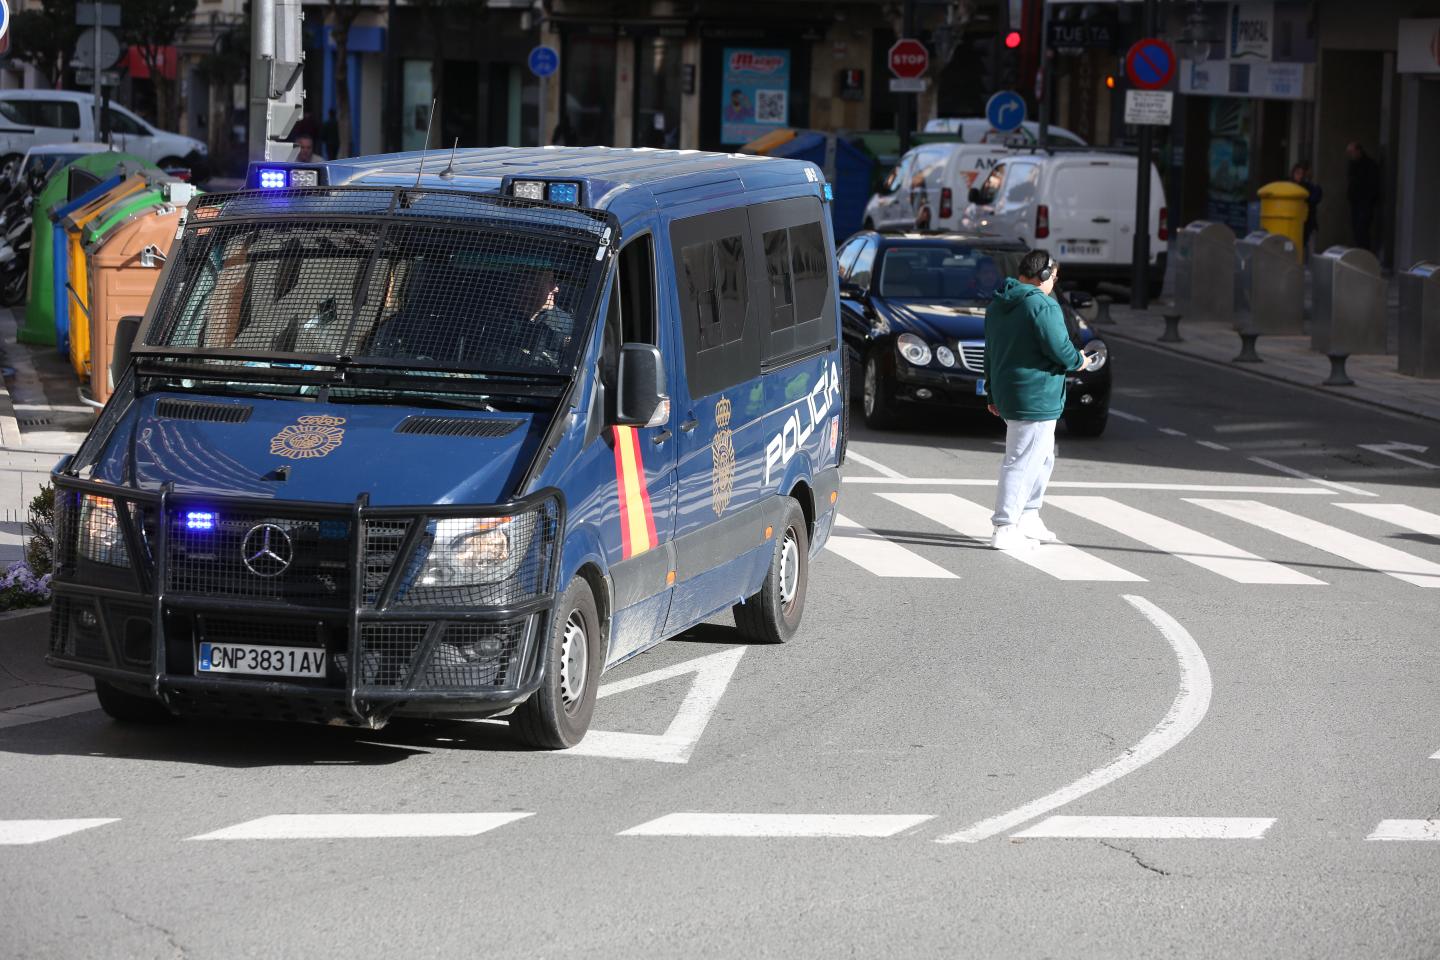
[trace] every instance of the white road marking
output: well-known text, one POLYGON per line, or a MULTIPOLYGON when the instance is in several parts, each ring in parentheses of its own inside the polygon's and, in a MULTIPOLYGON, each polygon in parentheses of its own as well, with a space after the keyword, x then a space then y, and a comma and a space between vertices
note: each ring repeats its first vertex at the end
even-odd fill
POLYGON ((1021 832, 1013 834, 1012 838, 1162 839, 1260 839, 1275 822, 1274 818, 1101 816, 1058 816, 1052 816, 1021 832))
POLYGON ((1249 457, 1250 461, 1288 475, 1320 484, 1335 490, 1353 495, 1376 496, 1374 493, 1341 483, 1327 480, 1286 465, 1262 457, 1249 457))
POLYGON ((1440 841, 1440 819, 1387 819, 1381 821, 1366 839, 1372 841, 1440 841))
POLYGON ((1440 751, 1438 751, 1429 758, 1431 759, 1440 760, 1440 751))
MULTIPOLYGON (((1318 487, 1297 487, 1277 486, 1108 481, 1051 481, 1046 489, 1119 490, 1245 494, 1266 494, 1316 496, 1333 496, 1334 490, 1318 487)), ((848 477, 843 480, 846 485, 925 486, 995 487, 998 481, 993 478, 916 478, 848 477)))
POLYGON ((1322 581, 1268 560, 1200 532, 1105 497, 1050 495, 1045 503, 1078 515, 1155 549, 1173 554, 1180 559, 1239 583, 1302 585, 1325 585, 1322 581))
POLYGON ((847 459, 851 459, 858 463, 871 469, 885 477, 892 479, 902 479, 903 475, 897 471, 875 460, 865 456, 855 450, 853 446, 848 446, 846 451, 847 459))
POLYGON ((826 543, 827 549, 877 576, 892 578, 958 579, 957 575, 912 551, 869 530, 841 515, 837 515, 834 528, 856 531, 852 534, 831 534, 826 543))
POLYGON ((1108 414, 1127 421, 1139 423, 1149 423, 1146 419, 1140 416, 1121 411, 1111 407, 1108 414))
POLYGON ((1179 691, 1167 714, 1150 732, 1126 752, 1068 785, 1011 811, 979 822, 963 830, 938 838, 939 843, 977 842, 1006 831, 1043 815, 1113 782, 1156 759, 1180 742, 1199 725, 1208 710, 1212 693, 1212 681, 1207 661, 1191 635, 1167 613, 1144 598, 1126 594, 1123 598, 1155 626, 1174 650, 1180 669, 1179 691))
POLYGON ((622 831, 619 836, 767 837, 774 838, 841 838, 852 837, 881 838, 894 836, 932 819, 931 815, 873 815, 702 813, 689 812, 670 814, 622 831))
MULTIPOLYGON (((885 493, 880 496, 934 521, 976 542, 988 544, 993 529, 990 509, 972 501, 947 493, 885 493)), ((1059 579, 1071 581, 1144 582, 1143 578, 1077 548, 1060 543, 1040 545, 1029 551, 1003 554, 1059 579)))
POLYGON ((1399 527, 1432 536, 1440 536, 1440 515, 1402 504, 1366 503, 1334 503, 1335 506, 1395 525, 1399 527))
POLYGON ((1158 427, 1157 430, 1162 433, 1172 436, 1181 437, 1188 436, 1185 432, 1173 428, 1163 427, 1158 427))
POLYGON ((1223 444, 1217 442, 1206 440, 1197 440, 1197 444, 1201 445, 1213 450, 1222 451, 1229 451, 1231 448, 1223 444))
POLYGON ((1363 567, 1378 571, 1409 583, 1428 588, 1440 587, 1440 565, 1346 531, 1258 501, 1185 498, 1189 502, 1321 550, 1363 567))
POLYGON ((0 820, 0 845, 22 845, 44 842, 78 832, 118 821, 118 818, 89 818, 87 819, 60 819, 0 820))
POLYGON ((1396 441, 1383 444, 1360 444, 1360 448, 1410 464, 1430 469, 1440 469, 1440 465, 1415 458, 1399 452, 1401 450, 1423 453, 1430 449, 1426 446, 1406 443, 1396 441))
POLYGON ((193 840, 238 840, 388 838, 475 836, 533 815, 529 813, 357 814, 270 815, 188 839, 193 840))

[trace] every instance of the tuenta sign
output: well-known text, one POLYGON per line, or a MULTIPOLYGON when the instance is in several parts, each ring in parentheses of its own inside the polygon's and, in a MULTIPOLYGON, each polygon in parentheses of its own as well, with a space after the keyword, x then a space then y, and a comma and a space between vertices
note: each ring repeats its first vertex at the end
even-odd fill
POLYGON ((1172 120, 1173 100, 1173 92, 1164 90, 1143 90, 1131 89, 1126 91, 1125 106, 1125 123, 1133 125, 1169 126, 1172 120))
POLYGON ((892 45, 889 51, 887 60, 890 71, 897 79, 914 79, 922 77, 928 69, 928 51, 919 40, 911 38, 902 38, 892 45))
POLYGON ((1076 22, 1052 21, 1049 25, 1048 38, 1050 47, 1058 49, 1111 49, 1114 45, 1114 23, 1082 21, 1076 22))

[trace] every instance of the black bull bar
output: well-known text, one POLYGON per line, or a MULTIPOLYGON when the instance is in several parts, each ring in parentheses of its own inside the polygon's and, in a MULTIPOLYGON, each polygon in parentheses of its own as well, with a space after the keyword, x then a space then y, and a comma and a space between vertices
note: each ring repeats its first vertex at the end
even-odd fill
POLYGON ((422 715, 485 715, 522 701, 540 686, 558 571, 565 502, 555 488, 494 505, 371 506, 365 493, 347 504, 196 494, 166 485, 154 492, 68 477, 66 461, 55 470, 55 565, 49 662, 136 690, 143 686, 172 711, 380 726, 396 711, 422 715), (523 532, 522 554, 503 582, 422 589, 417 578, 434 542, 437 522, 460 518, 506 525, 507 554, 523 532), (223 629, 259 644, 324 648, 325 678, 280 679, 232 674, 198 674, 199 643, 221 639, 223 629), (235 535, 215 532, 227 517, 239 517, 239 527, 278 527, 294 535, 294 566, 304 573, 275 579, 258 575, 234 547, 235 535), (225 545, 209 554, 188 549, 197 521, 225 545), (268 639, 274 630, 291 639, 268 639))

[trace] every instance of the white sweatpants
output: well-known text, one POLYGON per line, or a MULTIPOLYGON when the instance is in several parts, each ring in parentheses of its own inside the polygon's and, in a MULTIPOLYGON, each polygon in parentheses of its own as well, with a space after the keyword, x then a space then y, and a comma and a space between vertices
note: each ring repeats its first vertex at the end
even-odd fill
POLYGON ((1006 420, 1006 448, 1000 471, 995 511, 992 520, 996 527, 1018 523, 1022 511, 1039 510, 1054 466, 1055 458, 1055 433, 1057 421, 1006 420))

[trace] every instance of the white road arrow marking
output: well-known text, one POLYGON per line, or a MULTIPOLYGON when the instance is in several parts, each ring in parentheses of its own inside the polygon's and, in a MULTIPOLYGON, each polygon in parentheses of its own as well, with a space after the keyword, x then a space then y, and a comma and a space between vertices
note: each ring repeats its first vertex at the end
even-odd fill
POLYGON ((1416 453, 1423 453, 1430 449, 1426 446, 1394 441, 1389 443, 1377 444, 1363 444, 1357 445, 1362 449, 1398 460, 1409 464, 1431 469, 1440 469, 1440 465, 1415 458, 1397 451, 1410 451, 1416 453))

